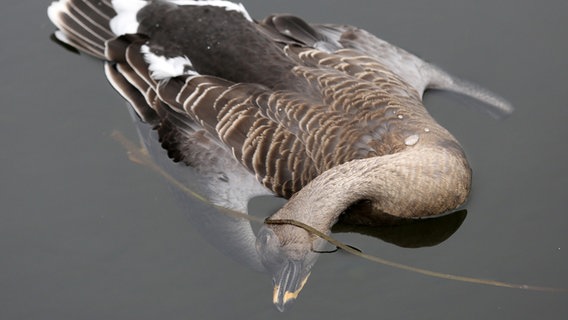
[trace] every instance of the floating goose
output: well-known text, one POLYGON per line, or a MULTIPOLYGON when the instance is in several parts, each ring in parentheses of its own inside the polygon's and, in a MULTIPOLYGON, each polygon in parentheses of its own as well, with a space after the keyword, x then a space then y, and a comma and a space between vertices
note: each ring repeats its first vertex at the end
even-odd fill
MULTIPOLYGON (((56 38, 83 52, 106 61, 105 72, 112 85, 129 102, 140 119, 153 126, 170 158, 191 167, 209 177, 207 184, 210 200, 218 205, 245 212, 247 201, 255 195, 274 194, 290 200, 267 221, 296 220, 327 234, 342 213, 353 205, 367 200, 373 210, 357 217, 355 224, 376 225, 393 218, 416 218, 436 215, 456 209, 466 201, 471 186, 471 171, 462 148, 456 139, 432 118, 422 104, 422 93, 428 89, 443 89, 473 97, 488 105, 493 113, 503 115, 512 112, 511 106, 493 93, 451 76, 433 65, 358 28, 345 25, 310 24, 292 15, 272 15, 261 21, 253 20, 242 5, 226 1, 163 0, 159 1, 124 0, 58 0, 49 7, 48 16, 57 27, 56 38)), ((266 223, 259 232, 255 245, 265 267, 274 272, 274 303, 282 310, 287 303, 294 300, 306 281, 324 240, 294 225, 266 223)))

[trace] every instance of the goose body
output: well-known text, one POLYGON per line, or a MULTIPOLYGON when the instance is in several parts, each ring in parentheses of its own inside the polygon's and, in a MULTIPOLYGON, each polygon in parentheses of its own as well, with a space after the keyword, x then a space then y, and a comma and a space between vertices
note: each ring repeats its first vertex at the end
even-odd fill
MULTIPOLYGON (((58 28, 57 38, 88 54, 105 61, 105 72, 112 85, 131 105, 140 119, 152 125, 158 133, 162 146, 173 160, 194 168, 206 177, 210 201, 225 207, 245 211, 247 201, 253 196, 271 193, 291 200, 269 219, 295 219, 326 233, 348 207, 362 200, 370 201, 373 211, 358 221, 367 224, 379 223, 386 217, 422 217, 440 214, 458 207, 466 201, 471 185, 471 170, 459 142, 432 118, 422 104, 422 93, 429 88, 450 90, 473 97, 490 106, 494 113, 505 114, 512 110, 508 103, 490 92, 453 77, 436 67, 358 28, 349 26, 308 24, 299 18, 285 15, 272 15, 261 21, 253 20, 242 5, 226 1, 59 0, 53 3, 48 10, 49 17, 58 28)), ((265 225, 258 234, 257 247, 267 268, 273 270, 275 283, 274 302, 281 308, 295 297, 310 273, 320 240, 303 229, 288 225, 265 225)))

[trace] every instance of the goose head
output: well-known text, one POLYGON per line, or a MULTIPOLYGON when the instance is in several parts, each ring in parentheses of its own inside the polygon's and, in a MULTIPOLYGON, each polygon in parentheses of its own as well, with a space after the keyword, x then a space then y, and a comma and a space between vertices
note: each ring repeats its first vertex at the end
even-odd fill
MULTIPOLYGON (((373 216, 387 215, 404 218, 417 218, 436 215, 456 209, 466 201, 471 183, 471 170, 460 148, 445 146, 416 146, 392 155, 350 161, 325 171, 292 196, 282 208, 269 217, 268 221, 281 220, 292 220, 306 225, 324 234, 329 234, 332 227, 350 206, 363 200, 371 202, 373 216)), ((291 224, 279 224, 267 223, 261 228, 257 237, 256 247, 263 264, 272 274, 275 287, 273 301, 280 310, 295 299, 304 285, 316 260, 326 242, 315 234, 301 227, 291 224)))
POLYGON ((324 245, 324 241, 320 238, 297 226, 284 224, 280 225, 264 224, 259 231, 256 242, 256 247, 262 263, 266 269, 272 276, 274 288, 273 295, 273 302, 280 311, 284 311, 285 307, 295 300, 307 281, 312 267, 316 262, 320 248, 324 245))

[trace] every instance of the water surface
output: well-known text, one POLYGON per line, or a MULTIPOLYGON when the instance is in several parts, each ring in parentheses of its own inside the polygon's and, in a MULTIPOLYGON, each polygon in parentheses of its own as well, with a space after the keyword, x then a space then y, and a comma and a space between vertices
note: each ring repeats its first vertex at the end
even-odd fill
MULTIPOLYGON (((44 14, 50 0, 31 2, 8 1, 2 13, 0 61, 2 68, 0 126, 1 155, 0 216, 0 319, 123 319, 314 318, 446 319, 559 319, 568 316, 567 295, 504 289, 437 279, 374 264, 346 254, 323 255, 315 266, 310 280, 294 307, 282 315, 271 304, 271 280, 226 257, 203 240, 163 180, 154 173, 129 161, 123 148, 110 135, 116 129, 135 140, 137 133, 122 99, 106 83, 100 62, 68 52, 48 41, 53 28, 44 14)), ((253 16, 262 17, 271 12, 290 12, 318 22, 356 24, 461 76, 477 82, 509 98, 516 108, 515 114, 501 123, 442 94, 427 95, 426 103, 434 116, 462 142, 474 171, 473 190, 466 219, 454 235, 438 246, 408 250, 370 237, 354 234, 336 234, 340 239, 369 253, 402 263, 437 271, 535 285, 568 287, 568 217, 566 209, 568 114, 568 22, 566 1, 546 1, 546 5, 532 1, 431 1, 427 2, 389 1, 293 1, 281 2, 243 1, 253 16)))

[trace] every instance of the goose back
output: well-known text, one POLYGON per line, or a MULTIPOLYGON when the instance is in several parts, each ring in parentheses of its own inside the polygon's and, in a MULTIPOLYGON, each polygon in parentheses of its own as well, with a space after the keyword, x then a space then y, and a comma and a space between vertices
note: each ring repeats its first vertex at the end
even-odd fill
POLYGON ((128 8, 116 9, 123 1, 96 1, 62 0, 51 8, 50 18, 60 29, 60 39, 92 55, 107 60, 106 73, 111 83, 133 106, 139 117, 156 128, 163 146, 173 160, 207 171, 210 163, 224 161, 230 168, 241 165, 266 188, 278 195, 288 198, 324 171, 351 160, 394 154, 412 146, 417 138, 424 144, 431 143, 452 145, 461 150, 457 141, 428 114, 421 102, 422 93, 432 83, 439 85, 446 74, 409 53, 354 27, 348 26, 309 24, 299 18, 287 15, 273 15, 260 22, 251 20, 246 11, 206 4, 210 2, 182 1, 136 1, 128 8))

